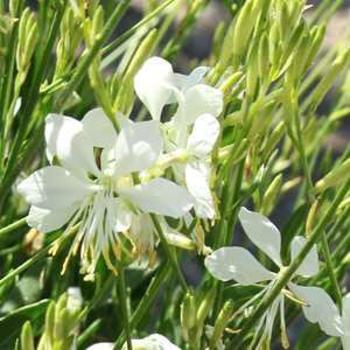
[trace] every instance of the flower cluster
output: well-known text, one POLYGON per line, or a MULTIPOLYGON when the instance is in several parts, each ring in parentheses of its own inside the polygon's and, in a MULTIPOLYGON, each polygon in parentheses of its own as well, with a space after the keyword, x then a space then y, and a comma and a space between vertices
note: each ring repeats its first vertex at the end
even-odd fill
POLYGON ((115 129, 112 122, 100 108, 89 111, 81 121, 59 114, 47 115, 45 127, 46 153, 50 165, 36 171, 18 185, 18 190, 31 205, 27 220, 28 224, 44 233, 58 229, 69 222, 69 228, 78 223, 80 227, 71 251, 75 253, 80 245, 82 272, 92 276, 102 255, 108 267, 116 273, 114 260, 120 257, 120 233, 130 238, 140 254, 152 251, 156 241, 153 213, 158 215, 159 224, 165 232, 169 229, 165 217, 179 219, 192 217, 189 213, 192 208, 198 217, 211 219, 215 217, 215 203, 210 188, 211 166, 211 155, 220 132, 220 126, 216 118, 221 113, 223 106, 223 97, 220 91, 203 83, 207 68, 197 68, 188 76, 174 73, 170 64, 161 58, 153 57, 146 61, 134 78, 135 91, 150 113, 152 120, 135 122, 118 113, 115 121, 120 127, 115 129), (162 122, 161 117, 163 109, 168 103, 178 107, 170 121, 162 122))
MULTIPOLYGON (((223 95, 221 91, 204 83, 207 67, 199 67, 187 75, 175 73, 170 63, 159 57, 152 57, 145 62, 134 78, 134 90, 150 114, 146 121, 136 121, 118 113, 114 118, 107 116, 101 108, 92 109, 80 120, 59 114, 49 114, 46 119, 45 130, 46 154, 50 165, 36 171, 18 185, 18 190, 31 205, 27 220, 30 226, 44 233, 59 229, 68 224, 65 233, 78 226, 70 254, 74 254, 80 249, 82 272, 89 277, 94 275, 98 261, 102 256, 109 269, 117 273, 117 263, 120 259, 125 237, 133 244, 135 257, 147 256, 152 260, 160 229, 169 242, 176 241, 176 237, 183 237, 177 229, 182 226, 187 227, 196 219, 214 220, 216 216, 216 201, 211 189, 213 170, 212 156, 221 131, 218 117, 223 109, 223 95), (172 116, 166 120, 164 111, 167 106, 167 112, 173 111, 172 116)), ((256 300, 273 289, 284 270, 281 254, 281 234, 275 225, 261 214, 243 208, 239 211, 239 219, 248 237, 255 246, 270 259, 275 268, 272 272, 264 266, 244 247, 221 247, 205 258, 205 266, 214 277, 222 281, 234 280, 243 286, 252 285, 261 286, 261 291, 242 306, 241 310, 248 310, 256 300)), ((329 295, 322 288, 295 283, 298 277, 308 278, 317 274, 319 270, 319 262, 317 250, 315 245, 299 265, 292 278, 263 314, 257 326, 255 340, 256 348, 262 348, 264 343, 271 341, 276 315, 280 315, 283 347, 289 347, 285 318, 285 299, 289 298, 302 306, 305 317, 312 323, 318 323, 325 333, 341 338, 344 349, 350 349, 350 296, 345 296, 343 300, 343 311, 339 311, 329 295)), ((162 336, 156 333, 143 339, 132 339, 134 349, 179 349, 162 336)), ((304 236, 296 236, 291 240, 290 250, 292 263, 307 242, 304 236)), ((95 344, 91 349, 111 349, 114 345, 110 343, 95 344)))

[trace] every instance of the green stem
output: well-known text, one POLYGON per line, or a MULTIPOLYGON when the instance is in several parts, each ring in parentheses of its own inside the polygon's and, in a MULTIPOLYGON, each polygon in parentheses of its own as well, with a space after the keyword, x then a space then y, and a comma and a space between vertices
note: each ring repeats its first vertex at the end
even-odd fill
MULTIPOLYGON (((132 329, 136 329, 138 325, 142 320, 145 315, 150 308, 160 288, 165 282, 168 279, 170 270, 170 264, 162 264, 159 270, 150 283, 142 299, 135 310, 130 319, 130 326, 132 329)), ((126 339, 124 330, 119 336, 115 343, 116 349, 120 349, 124 343, 126 339)))
POLYGON ((119 266, 118 290, 119 300, 121 307, 125 333, 126 334, 127 350, 132 350, 131 333, 129 319, 129 314, 127 302, 127 298, 126 287, 124 269, 122 266, 119 266))
POLYGON ((177 274, 179 281, 184 291, 185 292, 189 291, 189 288, 178 263, 176 255, 174 251, 170 246, 165 236, 156 216, 157 215, 151 214, 151 217, 162 245, 167 255, 175 273, 177 274))
POLYGON ((7 234, 25 225, 26 225, 26 217, 24 217, 9 225, 0 229, 0 238, 3 238, 4 235, 6 237, 7 234))
POLYGON ((75 233, 79 226, 80 225, 76 225, 65 235, 63 235, 59 238, 50 243, 39 251, 38 253, 10 272, 0 280, 0 288, 12 279, 14 278, 29 268, 42 259, 48 254, 50 250, 54 245, 63 243, 65 241, 75 233))
POLYGON ((266 311, 276 298, 284 287, 285 287, 314 245, 321 236, 325 226, 328 224, 335 213, 337 208, 349 190, 350 188, 350 181, 348 181, 338 192, 330 207, 311 234, 305 245, 289 266, 281 270, 274 286, 263 298, 261 302, 251 315, 248 320, 244 325, 239 335, 240 340, 237 349, 242 349, 242 344, 246 336, 255 324, 266 311))
POLYGON ((130 0, 121 0, 109 18, 106 24, 99 35, 96 36, 94 43, 87 53, 81 60, 78 66, 71 79, 66 86, 63 98, 67 98, 77 87, 88 70, 89 67, 98 53, 100 48, 103 44, 109 37, 120 20, 128 7, 130 0))
POLYGON ((10 272, 0 280, 0 288, 12 279, 29 268, 37 262, 39 261, 46 256, 50 249, 52 245, 47 245, 47 246, 42 249, 42 250, 19 266, 10 272))
MULTIPOLYGON (((314 186, 312 180, 310 168, 308 162, 305 151, 305 147, 302 134, 300 116, 297 112, 295 116, 295 120, 297 135, 297 148, 299 152, 301 159, 302 166, 306 177, 306 181, 307 197, 310 205, 315 199, 315 193, 314 186)), ((337 301, 340 307, 342 298, 340 288, 336 276, 334 272, 334 267, 326 235, 323 229, 321 236, 321 244, 329 276, 334 289, 337 301)))
POLYGON ((115 49, 132 36, 136 31, 147 23, 154 18, 162 11, 172 3, 175 1, 173 0, 168 0, 164 2, 152 12, 136 24, 131 28, 119 36, 118 37, 118 38, 102 49, 102 54, 103 56, 107 56, 112 53, 115 49))
POLYGON ((102 324, 102 320, 100 319, 96 319, 92 324, 88 326, 88 328, 84 330, 78 338, 77 341, 77 345, 78 349, 81 349, 85 344, 100 328, 102 324))
POLYGON ((330 279, 331 283, 333 286, 334 291, 337 302, 341 309, 342 301, 342 295, 340 287, 338 283, 337 278, 334 271, 335 271, 334 265, 332 261, 331 253, 329 247, 325 231, 323 229, 321 237, 321 243, 327 269, 330 279))

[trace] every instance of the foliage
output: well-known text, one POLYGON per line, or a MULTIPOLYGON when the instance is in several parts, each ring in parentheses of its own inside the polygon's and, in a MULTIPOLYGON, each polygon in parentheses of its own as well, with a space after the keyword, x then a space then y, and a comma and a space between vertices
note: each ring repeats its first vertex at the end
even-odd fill
MULTIPOLYGON (((184 47, 195 28, 201 15, 210 5, 208 0, 188 0, 145 1, 143 18, 123 31, 121 24, 131 8, 131 1, 39 0, 34 11, 25 0, 0 0, 0 298, 0 347, 11 349, 82 349, 99 341, 114 342, 116 349, 146 346, 130 338, 144 338, 147 344, 153 341, 163 342, 163 348, 169 347, 168 340, 148 334, 161 333, 182 349, 244 349, 258 345, 262 348, 288 345, 288 337, 294 349, 329 349, 340 344, 340 338, 326 338, 318 325, 301 321, 302 309, 313 304, 307 295, 290 288, 291 279, 300 286, 316 286, 328 293, 339 315, 346 318, 346 280, 349 267, 350 223, 350 145, 337 154, 330 145, 329 138, 343 126, 350 113, 349 34, 345 33, 332 47, 324 48, 323 43, 328 23, 343 1, 323 0, 316 8, 310 8, 304 0, 267 0, 223 1, 229 20, 216 26, 210 55, 202 62, 193 58, 186 70, 201 66, 199 83, 213 90, 188 99, 188 110, 207 108, 219 126, 211 149, 204 155, 191 149, 191 155, 210 165, 210 195, 206 197, 216 214, 204 214, 195 206, 180 215, 159 214, 160 209, 141 210, 149 216, 139 226, 138 237, 125 234, 118 236, 118 250, 111 242, 108 248, 115 254, 110 262, 103 248, 92 269, 81 270, 83 258, 71 251, 79 247, 80 217, 74 222, 49 232, 27 225, 28 207, 19 184, 32 173, 48 164, 59 165, 62 159, 51 157, 44 148, 44 131, 50 114, 69 115, 83 122, 83 116, 95 107, 100 107, 115 133, 125 132, 124 116, 138 124, 157 118, 154 105, 148 98, 160 86, 161 64, 157 65, 153 75, 142 75, 150 56, 160 56, 174 65, 180 62, 184 47), (209 254, 234 243, 254 249, 241 233, 238 216, 244 205, 265 216, 273 216, 281 233, 281 262, 279 271, 261 248, 253 255, 269 270, 276 274, 266 293, 260 293, 268 285, 257 283, 249 284, 217 281, 205 268, 204 261, 209 254), (286 296, 284 325, 279 315, 269 337, 257 326, 282 294, 286 296), (319 271, 310 279, 296 273, 316 245, 320 260, 319 271), (303 236, 305 243, 296 256, 290 253, 294 238, 303 236), (69 306, 71 287, 79 287, 78 305, 69 306), (200 266, 199 283, 192 283, 189 266, 200 266), (152 226, 152 244, 142 241, 152 226), (296 322, 301 324, 302 331, 291 329, 296 322), (221 98, 222 106, 214 104, 221 98)), ((196 180, 177 179, 174 167, 190 164, 188 153, 174 156, 153 165, 138 179, 134 169, 127 175, 136 183, 160 177, 185 187, 193 197, 196 180)), ((186 90, 183 86, 163 100, 160 110, 162 135, 185 132, 180 129, 186 124, 186 136, 190 138, 195 127, 183 119, 171 130, 172 122, 185 107, 186 90)), ((180 200, 169 197, 164 199, 180 206, 180 200)), ((151 208, 156 199, 149 201, 151 208)))

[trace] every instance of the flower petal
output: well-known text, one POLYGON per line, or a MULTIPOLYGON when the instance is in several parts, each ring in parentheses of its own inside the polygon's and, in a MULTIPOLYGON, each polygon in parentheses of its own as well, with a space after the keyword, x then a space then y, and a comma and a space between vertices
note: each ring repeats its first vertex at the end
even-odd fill
POLYGON ((343 306, 342 315, 342 322, 343 326, 344 334, 342 337, 342 341, 343 347, 344 350, 349 350, 350 348, 350 293, 348 293, 348 294, 344 296, 342 302, 343 306))
POLYGON ((129 237, 133 242, 141 254, 146 253, 153 250, 155 243, 154 237, 154 233, 155 229, 153 223, 149 214, 138 214, 133 216, 132 221, 130 229, 127 233, 129 237))
POLYGON ((162 150, 163 144, 160 131, 159 123, 156 121, 148 121, 135 123, 130 121, 125 121, 122 126, 115 148, 116 167, 115 172, 119 175, 123 175, 138 171, 144 170, 153 165, 158 158, 162 150))
POLYGON ((71 171, 83 176, 88 172, 98 175, 99 171, 96 164, 93 152, 93 143, 89 140, 87 135, 83 131, 83 127, 82 123, 72 118, 56 114, 49 114, 46 119, 45 130, 45 138, 47 146, 47 153, 50 163, 55 155, 62 164, 62 165, 71 171))
POLYGON ((146 212, 178 218, 182 216, 192 208, 193 204, 190 194, 182 187, 168 180, 161 178, 157 178, 145 184, 140 184, 129 190, 123 190, 122 195, 143 211, 146 212))
POLYGON ((223 96, 222 92, 218 89, 209 86, 204 84, 197 84, 184 92, 183 101, 179 101, 179 107, 176 115, 179 120, 189 125, 195 122, 198 117, 203 114, 210 114, 216 117, 222 112, 223 108, 223 96))
MULTIPOLYGON (((318 273, 319 269, 319 260, 316 246, 314 245, 311 250, 305 258, 302 263, 296 271, 295 273, 302 276, 307 277, 313 276, 318 273)), ((297 256, 302 249, 306 242, 305 237, 301 236, 295 236, 291 243, 291 254, 292 260, 297 256)))
POLYGON ((116 141, 117 134, 112 123, 105 113, 102 108, 96 108, 89 111, 84 117, 81 122, 84 132, 88 137, 92 144, 97 147, 103 148, 107 148, 112 146, 116 141))
POLYGON ((218 138, 220 131, 220 125, 216 118, 209 114, 203 114, 197 118, 194 124, 192 132, 189 137, 187 147, 190 151, 192 153, 198 157, 203 157, 207 156, 211 153, 218 138))
POLYGON ((130 227, 132 222, 133 216, 132 212, 123 200, 114 198, 108 198, 107 201, 108 201, 107 205, 108 211, 108 216, 112 221, 110 226, 114 228, 115 232, 126 232, 130 227))
POLYGON ((54 209, 56 210, 45 209, 34 206, 31 206, 30 210, 26 219, 29 226, 34 228, 44 233, 50 232, 58 229, 68 222, 70 218, 73 214, 76 208, 54 209))
POLYGON ((321 329, 327 334, 331 336, 340 336, 343 334, 341 318, 338 310, 335 304, 331 298, 322 288, 316 287, 309 287, 301 286, 289 283, 289 287, 296 296, 305 302, 307 305, 302 308, 306 319, 312 323, 318 323, 321 329))
POLYGON ((134 86, 136 93, 140 99, 145 105, 151 114, 152 118, 156 120, 160 120, 162 110, 172 94, 174 86, 174 73, 171 64, 165 60, 159 57, 152 57, 145 61, 145 62, 134 78, 134 86))
POLYGON ((209 187, 210 175, 210 169, 208 164, 204 162, 196 161, 190 163, 186 165, 185 172, 185 177, 187 189, 194 198, 195 199, 194 206, 197 216, 203 218, 213 219, 215 215, 215 207, 213 197, 209 187))
POLYGON ((90 346, 85 350, 113 350, 114 348, 114 343, 102 342, 104 343, 97 343, 90 346))
POLYGON ((234 280, 242 285, 250 285, 259 282, 273 279, 276 275, 274 273, 268 270, 247 250, 241 247, 224 247, 215 251, 205 259, 205 266, 214 277, 222 281, 234 280))
POLYGON ((209 67, 201 66, 196 68, 188 75, 177 73, 174 74, 175 80, 175 85, 181 90, 186 90, 198 84, 202 83, 203 80, 208 71, 209 71, 209 67))
POLYGON ((266 254, 279 266, 281 266, 280 250, 281 248, 281 238, 279 230, 276 227, 269 219, 262 215, 256 212, 250 211, 243 207, 239 211, 239 218, 242 226, 245 232, 251 241, 260 249, 266 254))
MULTIPOLYGON (((172 343, 165 337, 159 334, 153 334, 151 335, 141 339, 132 339, 132 345, 135 350, 139 349, 140 350, 181 350, 181 349, 172 343)), ((126 350, 128 345, 124 344, 122 348, 122 350, 126 350)))
POLYGON ((62 167, 56 166, 47 166, 35 172, 19 184, 17 188, 18 192, 30 203, 35 206, 46 209, 63 209, 70 208, 75 203, 80 201, 93 190, 90 185, 79 180, 62 167))

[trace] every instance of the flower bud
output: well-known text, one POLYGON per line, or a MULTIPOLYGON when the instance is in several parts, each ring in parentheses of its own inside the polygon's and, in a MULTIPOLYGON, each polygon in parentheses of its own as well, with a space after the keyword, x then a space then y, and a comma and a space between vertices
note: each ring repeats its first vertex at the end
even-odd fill
POLYGON ((222 43, 220 43, 220 54, 219 56, 220 60, 218 64, 223 68, 223 70, 229 65, 230 65, 232 58, 232 45, 234 38, 235 25, 235 21, 234 20, 229 24, 228 29, 226 26, 226 34, 224 38, 222 43))
POLYGON ((261 209, 262 214, 266 215, 266 216, 270 214, 275 206, 276 206, 277 199, 281 191, 282 183, 282 178, 283 178, 282 174, 278 174, 271 183, 268 187, 263 197, 261 209))
POLYGON ((225 303, 220 311, 215 323, 211 338, 210 340, 211 348, 215 348, 215 346, 221 339, 223 335, 226 326, 229 322, 233 314, 233 309, 234 305, 232 300, 230 300, 225 302, 225 303))
POLYGON ((265 82, 269 81, 270 64, 269 59, 269 45, 268 38, 266 33, 264 33, 261 38, 259 43, 258 58, 259 77, 264 86, 265 82))
POLYGON ((217 26, 214 33, 213 42, 213 54, 216 60, 219 60, 221 56, 224 47, 223 43, 225 39, 225 34, 227 31, 227 24, 223 21, 221 21, 217 26))
POLYGON ((209 312, 210 312, 215 299, 216 293, 216 289, 217 288, 213 287, 211 289, 207 290, 198 308, 196 318, 199 325, 202 325, 209 314, 209 312))
POLYGON ((285 129, 285 125, 284 121, 280 121, 274 129, 272 133, 268 136, 267 141, 262 152, 263 154, 264 159, 270 158, 269 157, 276 147, 282 138, 284 134, 285 129))
POLYGON ((18 15, 20 12, 23 6, 23 0, 10 0, 9 5, 9 11, 12 17, 18 17, 18 15))
POLYGON ((281 58, 281 66, 284 67, 288 66, 290 64, 292 55, 294 51, 298 48, 300 43, 304 37, 305 32, 304 34, 305 28, 306 26, 304 21, 301 21, 298 26, 294 30, 281 58))
POLYGON ((219 88, 222 91, 225 96, 230 96, 231 98, 231 94, 230 93, 233 86, 242 78, 243 74, 243 73, 239 71, 232 74, 226 79, 223 81, 219 88))
POLYGON ((325 35, 326 29, 326 25, 322 25, 312 28, 311 33, 310 32, 312 42, 311 43, 310 48, 309 46, 307 57, 304 64, 304 71, 309 68, 317 54, 318 53, 323 41, 325 35))
POLYGON ((256 14, 254 10, 254 0, 248 0, 241 9, 237 16, 233 37, 233 45, 232 49, 233 55, 233 66, 237 67, 240 61, 246 50, 249 40, 249 38, 253 30, 254 26, 256 22, 256 14))
POLYGON ((309 99, 308 105, 311 110, 315 110, 322 101, 324 97, 329 90, 332 86, 342 70, 345 68, 348 63, 350 56, 350 49, 340 52, 328 71, 313 91, 309 99))
POLYGON ((255 96, 257 91, 259 74, 258 55, 258 47, 254 46, 251 51, 249 56, 248 63, 246 79, 246 93, 248 98, 254 99, 255 96))
POLYGON ((28 320, 24 325, 22 329, 20 340, 21 340, 21 350, 33 350, 35 349, 34 345, 34 341, 32 332, 32 328, 30 323, 28 320))
POLYGON ((102 5, 98 6, 93 16, 91 30, 91 44, 99 36, 103 28, 104 24, 104 11, 102 5))
POLYGON ((166 235, 167 240, 171 245, 187 250, 195 250, 196 246, 194 242, 189 238, 183 234, 178 232, 167 232, 166 235))
POLYGON ((306 221, 306 236, 309 238, 315 226, 316 221, 317 223, 317 219, 319 216, 320 203, 317 199, 312 205, 308 213, 306 221))
POLYGON ((281 41, 278 23, 274 21, 270 28, 268 41, 269 43, 269 62, 270 60, 272 66, 273 76, 277 75, 279 71, 279 63, 281 58, 282 52, 281 45, 281 41))
POLYGON ((316 184, 315 188, 318 193, 323 191, 330 187, 332 187, 344 182, 350 177, 350 159, 348 159, 334 169, 332 169, 329 173, 316 183, 316 184))
POLYGON ((180 315, 183 335, 184 339, 187 341, 189 340, 190 334, 192 330, 196 325, 196 309, 194 297, 189 293, 187 293, 184 297, 181 307, 180 315))
POLYGON ((37 38, 37 24, 33 13, 27 7, 23 13, 20 19, 19 26, 18 38, 18 42, 16 54, 16 62, 17 68, 19 72, 24 74, 24 78, 29 67, 30 61, 34 52, 36 46, 37 38))

